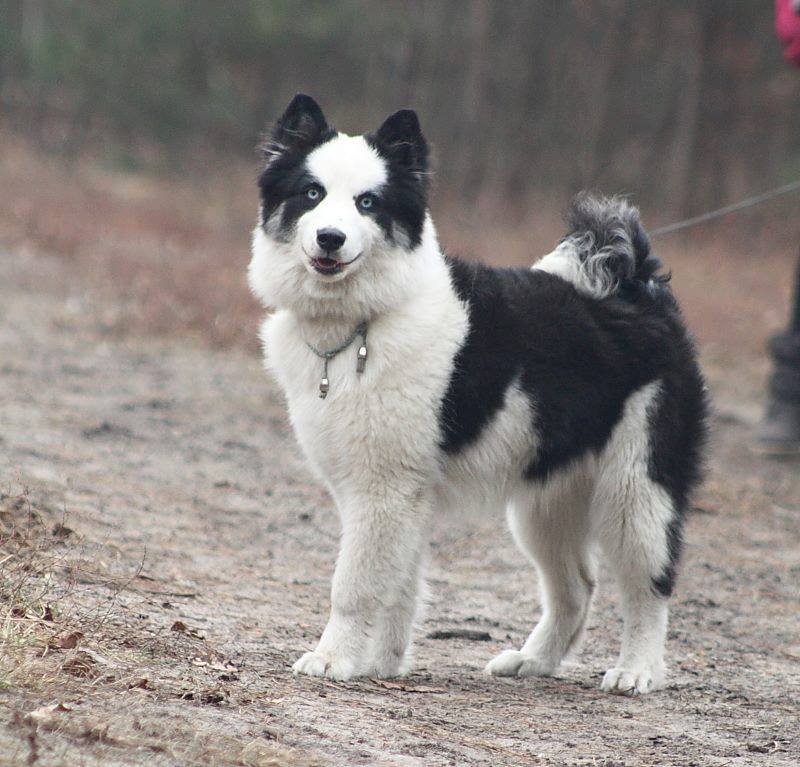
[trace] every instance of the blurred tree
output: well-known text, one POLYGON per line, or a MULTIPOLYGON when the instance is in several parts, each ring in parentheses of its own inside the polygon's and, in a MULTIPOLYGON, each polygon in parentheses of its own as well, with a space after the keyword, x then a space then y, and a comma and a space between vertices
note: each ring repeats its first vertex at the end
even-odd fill
POLYGON ((260 131, 298 89, 318 96, 334 122, 351 131, 373 127, 389 111, 408 104, 418 109, 439 156, 442 185, 470 200, 488 194, 524 200, 529 192, 559 184, 566 190, 587 186, 632 193, 674 215, 721 202, 751 189, 800 175, 800 78, 783 66, 772 32, 771 10, 760 0, 675 0, 670 4, 629 0, 406 0, 403 4, 386 0, 240 0, 230 3, 195 0, 0 0, 0 105, 5 121, 68 153, 102 142, 135 154, 155 145, 176 161, 203 146, 251 152, 260 131))

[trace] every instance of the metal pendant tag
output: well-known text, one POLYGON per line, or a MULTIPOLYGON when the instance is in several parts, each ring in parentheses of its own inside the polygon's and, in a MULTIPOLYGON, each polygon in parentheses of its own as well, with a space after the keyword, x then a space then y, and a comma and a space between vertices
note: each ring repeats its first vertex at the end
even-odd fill
POLYGON ((320 382, 319 389, 319 397, 323 399, 326 397, 329 389, 329 380, 327 377, 323 377, 320 382))
POLYGON ((358 349, 357 360, 357 365, 356 369, 358 373, 364 373, 367 357, 367 348, 364 344, 358 349))

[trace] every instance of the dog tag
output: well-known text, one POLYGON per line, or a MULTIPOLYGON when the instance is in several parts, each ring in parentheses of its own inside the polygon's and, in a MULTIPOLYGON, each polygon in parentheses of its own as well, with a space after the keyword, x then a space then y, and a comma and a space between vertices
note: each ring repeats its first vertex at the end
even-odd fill
POLYGON ((365 369, 365 366, 367 358, 367 349, 365 345, 363 345, 358 349, 357 360, 357 365, 356 369, 358 373, 363 373, 365 369))
POLYGON ((323 377, 320 382, 319 389, 319 397, 323 399, 326 398, 329 388, 329 380, 327 377, 323 377))

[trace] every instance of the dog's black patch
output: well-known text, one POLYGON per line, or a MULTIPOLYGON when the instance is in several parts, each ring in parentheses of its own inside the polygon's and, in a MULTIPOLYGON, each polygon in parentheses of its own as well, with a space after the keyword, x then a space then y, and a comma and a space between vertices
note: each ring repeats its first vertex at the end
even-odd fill
POLYGON ((321 200, 311 201, 305 195, 305 191, 315 180, 308 172, 305 163, 308 154, 337 135, 337 131, 329 126, 318 104, 311 97, 297 93, 261 148, 268 161, 258 180, 261 197, 261 221, 265 224, 280 205, 285 202, 278 228, 279 234, 287 235, 301 215, 315 206, 321 200))
POLYGON ((262 203, 262 221, 266 222, 279 206, 284 203, 277 229, 279 234, 286 235, 291 231, 299 217, 316 206, 324 197, 324 189, 318 200, 312 201, 306 195, 306 190, 316 182, 305 166, 306 154, 300 156, 290 155, 277 159, 263 172, 259 181, 262 203))
POLYGON ((580 295, 570 283, 547 273, 528 269, 498 269, 451 259, 449 264, 456 291, 469 308, 470 332, 456 359, 455 369, 442 409, 444 451, 455 453, 473 441, 503 404, 507 389, 514 380, 535 406, 537 431, 542 442, 525 474, 528 479, 545 479, 554 471, 606 443, 629 395, 657 376, 669 363, 668 327, 661 316, 638 313, 631 305, 618 299, 594 300, 580 295))
POLYGON ((701 374, 697 366, 694 348, 680 321, 678 307, 673 304, 671 317, 674 324, 673 351, 678 363, 663 373, 663 385, 657 401, 649 414, 650 426, 650 459, 648 468, 651 478, 667 489, 674 502, 676 512, 667 529, 669 559, 664 571, 653 579, 653 588, 665 598, 673 593, 678 562, 682 549, 682 529, 691 491, 700 481, 703 467, 702 454, 707 438, 707 395, 701 374))
POLYGON ((413 248, 420 245, 427 207, 427 197, 428 147, 420 128, 416 114, 410 110, 401 110, 388 118, 375 133, 365 136, 365 140, 378 152, 387 164, 388 178, 379 195, 380 205, 373 215, 390 240, 396 240, 396 227, 401 228, 408 238, 410 244, 413 248))

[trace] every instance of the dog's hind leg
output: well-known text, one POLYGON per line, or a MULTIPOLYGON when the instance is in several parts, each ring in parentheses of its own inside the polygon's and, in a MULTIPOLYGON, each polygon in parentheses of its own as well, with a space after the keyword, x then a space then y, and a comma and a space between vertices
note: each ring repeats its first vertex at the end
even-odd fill
POLYGON ((621 488, 616 501, 601 509, 602 523, 601 544, 607 561, 618 583, 624 627, 620 654, 616 665, 606 673, 601 686, 604 691, 628 694, 641 694, 662 688, 665 682, 664 648, 668 616, 667 595, 658 590, 659 579, 668 563, 669 521, 674 514, 671 502, 664 492, 655 487, 647 487, 640 476, 640 486, 621 488))
POLYGON ((659 397, 659 384, 652 384, 633 394, 626 405, 625 414, 604 452, 592 507, 592 515, 602 550, 619 586, 621 611, 624 625, 620 655, 616 665, 606 673, 601 686, 604 691, 635 695, 659 689, 665 685, 664 648, 667 628, 668 606, 680 544, 681 510, 666 487, 652 478, 654 461, 651 454, 650 422, 659 397))
POLYGON ((522 550, 531 557, 538 571, 543 613, 541 618, 520 650, 505 650, 488 663, 485 672, 498 676, 551 675, 556 671, 564 658, 578 649, 589 612, 595 583, 593 560, 588 547, 588 492, 585 481, 570 476, 566 481, 556 480, 558 486, 551 486, 540 495, 526 497, 524 502, 518 501, 508 507, 509 525, 516 541, 522 550))

